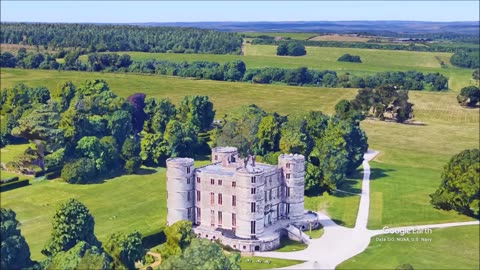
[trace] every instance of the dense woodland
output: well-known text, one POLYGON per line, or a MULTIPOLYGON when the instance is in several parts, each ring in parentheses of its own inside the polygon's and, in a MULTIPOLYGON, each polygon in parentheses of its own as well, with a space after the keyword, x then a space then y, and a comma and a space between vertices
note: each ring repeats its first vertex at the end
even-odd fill
POLYGON ((480 53, 477 49, 477 51, 470 52, 466 51, 459 51, 452 55, 451 59, 450 60, 452 64, 460 67, 469 68, 479 68, 480 66, 480 53))
POLYGON ((242 38, 238 34, 191 28, 163 27, 146 27, 126 25, 73 24, 66 24, 58 23, 54 24, 40 23, 1 23, 0 42, 8 44, 37 45, 54 50, 60 48, 67 48, 71 49, 82 48, 92 52, 115 51, 171 52, 180 53, 202 53, 225 54, 239 54, 242 42, 242 38))
POLYGON ((79 61, 80 51, 61 52, 57 55, 52 55, 37 53, 27 53, 21 48, 16 56, 8 52, 2 53, 0 59, 0 67, 12 67, 66 70, 93 71, 120 72, 131 72, 175 76, 224 81, 240 81, 264 84, 279 83, 298 86, 334 87, 345 88, 373 88, 383 85, 395 85, 398 89, 439 91, 448 89, 448 78, 439 73, 431 73, 425 74, 415 71, 402 72, 398 71, 377 73, 373 75, 366 75, 360 76, 347 73, 339 75, 334 71, 325 70, 321 71, 313 70, 303 67, 296 69, 272 68, 248 69, 243 61, 238 60, 222 64, 215 62, 201 61, 189 62, 172 62, 164 60, 156 60, 132 61, 129 55, 120 55, 113 53, 89 53, 87 63, 79 61), (65 61, 61 65, 55 60, 59 56, 63 57, 65 61))

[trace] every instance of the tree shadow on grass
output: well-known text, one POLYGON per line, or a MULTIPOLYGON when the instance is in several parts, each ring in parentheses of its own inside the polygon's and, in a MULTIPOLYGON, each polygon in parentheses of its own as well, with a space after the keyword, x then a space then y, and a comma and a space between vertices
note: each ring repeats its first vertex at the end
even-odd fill
POLYGON ((141 168, 133 175, 148 175, 155 174, 157 171, 155 169, 149 168, 141 168))
POLYGON ((387 173, 392 172, 397 170, 391 169, 390 169, 372 168, 371 167, 370 176, 370 180, 373 181, 380 180, 389 176, 389 174, 387 173))

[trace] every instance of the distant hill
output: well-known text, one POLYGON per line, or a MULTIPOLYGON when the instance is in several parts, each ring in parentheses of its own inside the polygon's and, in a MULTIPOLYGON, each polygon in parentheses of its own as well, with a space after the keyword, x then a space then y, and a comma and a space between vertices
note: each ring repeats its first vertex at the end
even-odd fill
POLYGON ((456 22, 437 22, 415 21, 295 21, 291 22, 194 22, 150 23, 134 23, 135 25, 152 26, 167 26, 190 27, 212 29, 221 31, 240 32, 307 32, 330 33, 368 33, 382 35, 390 33, 403 34, 451 33, 474 35, 478 35, 480 30, 479 23, 474 21, 456 22))

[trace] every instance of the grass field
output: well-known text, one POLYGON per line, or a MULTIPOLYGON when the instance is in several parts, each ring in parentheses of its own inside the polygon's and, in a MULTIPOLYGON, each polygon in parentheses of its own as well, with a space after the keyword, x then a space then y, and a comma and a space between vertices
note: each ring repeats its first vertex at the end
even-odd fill
MULTIPOLYGON (((341 74, 348 72, 354 74, 361 75, 387 71, 400 71, 417 70, 425 73, 440 72, 449 78, 449 88, 455 91, 459 91, 463 87, 472 84, 471 77, 472 70, 454 67, 449 62, 451 53, 429 52, 418 52, 364 49, 348 48, 314 47, 307 47, 307 55, 299 57, 280 56, 276 56, 276 46, 270 45, 245 45, 243 49, 245 55, 187 54, 159 53, 127 52, 117 52, 120 54, 125 53, 130 54, 133 60, 141 60, 150 59, 167 60, 176 62, 187 61, 212 61, 222 63, 235 60, 243 60, 248 68, 278 67, 285 68, 296 68, 305 66, 311 69, 324 70, 334 70, 341 74), (362 63, 357 63, 337 62, 338 57, 346 53, 361 56, 362 63), (447 68, 442 68, 440 64, 443 60, 447 68)), ((79 57, 82 61, 86 61, 87 55, 79 57)))
MULTIPOLYGON (((410 98, 413 103, 417 121, 425 122, 423 126, 406 125, 369 120, 360 123, 368 135, 370 148, 382 151, 377 161, 372 163, 372 168, 382 170, 386 175, 371 182, 371 217, 369 227, 377 227, 385 225, 422 224, 465 220, 469 219, 451 212, 439 211, 428 205, 428 196, 439 184, 441 170, 451 156, 467 148, 479 147, 479 109, 462 109, 456 102, 454 92, 436 93, 410 91, 410 98)), ((99 185, 76 186, 54 182, 43 182, 27 187, 2 193, 2 207, 12 207, 23 224, 21 228, 32 250, 32 256, 36 259, 41 257, 39 252, 50 234, 50 220, 58 204, 70 197, 77 197, 89 207, 96 220, 96 232, 101 240, 114 230, 130 231, 135 228, 144 233, 152 231, 162 225, 165 219, 164 196, 164 171, 160 169, 147 176, 123 176, 99 185)), ((1 87, 10 87, 19 82, 32 86, 44 85, 51 89, 68 79, 77 84, 85 79, 104 78, 115 93, 124 96, 140 91, 150 96, 171 98, 175 102, 187 94, 207 94, 213 102, 218 117, 241 105, 254 103, 268 111, 275 111, 282 114, 294 114, 301 111, 320 110, 326 113, 332 113, 335 104, 341 99, 352 99, 356 93, 356 89, 330 89, 206 81, 143 75, 8 69, 1 69, 1 87)), ((305 198, 305 207, 313 210, 324 209, 340 223, 350 227, 354 225, 359 197, 342 195, 305 198)), ((458 234, 453 232, 439 235, 453 241, 458 234)), ((353 181, 346 187, 352 190, 359 188, 359 181, 353 181)), ((453 242, 452 248, 462 249, 465 244, 453 242)))
POLYGON ((285 267, 302 263, 304 261, 296 260, 289 260, 283 259, 269 258, 254 256, 250 256, 252 257, 241 257, 240 262, 238 263, 241 269, 271 269, 285 267), (251 260, 251 262, 246 262, 247 258, 251 260), (264 262, 266 261, 270 261, 270 263, 268 264, 264 262), (263 261, 261 263, 257 262, 257 260, 263 261))
POLYGON ((281 252, 290 252, 304 250, 307 246, 306 244, 296 241, 288 239, 289 238, 283 238, 280 243, 280 247, 274 251, 281 252))
POLYGON ((433 209, 429 201, 429 195, 437 189, 440 184, 440 180, 441 170, 424 167, 419 168, 373 162, 371 164, 372 171, 370 187, 370 206, 368 228, 373 229, 380 229, 386 226, 392 227, 396 226, 419 225, 430 223, 444 223, 462 221, 470 221, 475 219, 460 215, 454 211, 446 211, 433 209))
POLYGON ((310 239, 317 239, 321 237, 323 235, 324 231, 323 227, 321 227, 321 228, 313 230, 311 232, 308 230, 307 230, 304 232, 312 238, 310 239))
POLYGON ((434 229, 432 234, 411 235, 407 238, 417 237, 431 239, 431 242, 415 241, 405 242, 395 240, 399 235, 383 235, 372 238, 369 247, 362 253, 346 261, 338 266, 337 269, 395 269, 398 265, 408 263, 412 265, 414 269, 480 269, 479 247, 478 226, 466 226, 464 227, 458 227, 439 229, 434 229), (393 237, 395 241, 381 241, 379 240, 393 237))
POLYGON ((250 37, 266 36, 275 37, 289 38, 299 40, 305 40, 311 37, 317 36, 319 34, 315 33, 298 33, 292 32, 294 33, 282 32, 271 32, 267 33, 253 32, 239 32, 239 34, 243 34, 250 37))
POLYGON ((366 41, 373 39, 370 37, 356 36, 350 35, 332 34, 329 34, 325 35, 318 35, 311 38, 308 40, 317 41, 328 41, 347 42, 368 42, 366 41))

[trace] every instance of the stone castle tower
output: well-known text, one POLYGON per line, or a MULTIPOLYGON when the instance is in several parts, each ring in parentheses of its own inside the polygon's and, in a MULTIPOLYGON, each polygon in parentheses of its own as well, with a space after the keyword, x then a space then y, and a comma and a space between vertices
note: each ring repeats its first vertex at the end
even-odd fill
POLYGON ((167 223, 172 224, 179 220, 189 220, 194 222, 194 198, 193 200, 194 192, 194 160, 190 158, 174 158, 167 160, 167 223))

